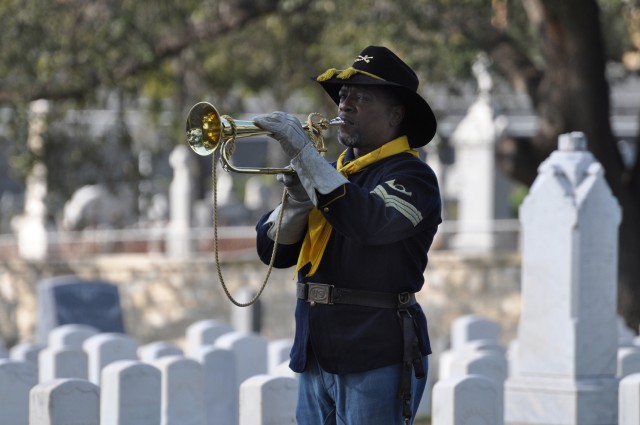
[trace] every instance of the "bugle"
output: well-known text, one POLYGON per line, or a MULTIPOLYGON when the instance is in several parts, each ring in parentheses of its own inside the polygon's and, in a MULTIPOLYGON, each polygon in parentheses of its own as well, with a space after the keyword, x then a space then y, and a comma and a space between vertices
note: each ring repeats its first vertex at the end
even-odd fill
MULTIPOLYGON (((200 102, 191 107, 186 123, 187 142, 193 151, 202 156, 210 155, 219 149, 221 159, 226 170, 246 174, 292 174, 296 172, 291 168, 262 168, 236 167, 232 165, 231 160, 236 139, 262 135, 269 135, 269 132, 254 125, 253 121, 237 120, 225 115, 220 115, 214 106, 207 102, 200 102)), ((326 151, 322 135, 322 131, 327 129, 331 125, 337 125, 342 123, 341 118, 335 118, 329 121, 320 114, 312 113, 303 127, 307 134, 318 151, 322 154, 326 151)))

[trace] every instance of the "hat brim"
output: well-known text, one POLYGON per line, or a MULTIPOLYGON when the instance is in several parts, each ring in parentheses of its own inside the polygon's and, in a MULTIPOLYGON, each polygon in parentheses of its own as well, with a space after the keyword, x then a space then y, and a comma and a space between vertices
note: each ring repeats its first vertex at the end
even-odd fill
POLYGON ((391 82, 375 78, 360 74, 356 74, 347 79, 333 78, 323 81, 313 80, 319 83, 335 103, 339 106, 339 94, 340 88, 344 85, 360 85, 383 86, 395 88, 402 94, 405 100, 406 112, 405 122, 410 146, 414 148, 425 146, 432 140, 436 133, 437 125, 435 116, 429 104, 417 93, 401 85, 391 82))

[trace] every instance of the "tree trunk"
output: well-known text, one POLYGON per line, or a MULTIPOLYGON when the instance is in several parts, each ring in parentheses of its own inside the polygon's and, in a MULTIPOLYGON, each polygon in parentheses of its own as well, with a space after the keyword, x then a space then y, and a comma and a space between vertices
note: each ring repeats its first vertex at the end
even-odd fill
MULTIPOLYGON (((604 167, 606 179, 623 210, 623 217, 619 234, 619 283, 618 300, 619 312, 629 326, 637 332, 640 321, 640 164, 637 160, 633 170, 626 169, 611 126, 610 113, 609 88, 605 73, 606 61, 600 24, 600 13, 597 0, 522 0, 530 20, 539 33, 545 64, 542 76, 532 73, 529 65, 520 76, 528 81, 526 85, 539 117, 539 131, 530 142, 505 140, 498 149, 499 162, 505 172, 530 185, 535 177, 537 165, 557 147, 557 139, 560 134, 572 131, 580 131, 586 134, 589 149, 604 167)), ((491 56, 502 64, 496 44, 491 56)), ((513 63, 508 73, 514 73, 513 63)))

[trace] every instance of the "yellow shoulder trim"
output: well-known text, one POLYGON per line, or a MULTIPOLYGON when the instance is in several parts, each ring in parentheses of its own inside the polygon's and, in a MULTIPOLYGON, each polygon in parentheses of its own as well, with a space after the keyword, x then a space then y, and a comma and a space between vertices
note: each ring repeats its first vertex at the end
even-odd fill
POLYGON ((339 194, 335 197, 330 200, 324 204, 323 205, 319 205, 318 208, 324 208, 330 205, 330 204, 343 197, 346 195, 346 185, 342 185, 343 190, 341 194, 339 194))

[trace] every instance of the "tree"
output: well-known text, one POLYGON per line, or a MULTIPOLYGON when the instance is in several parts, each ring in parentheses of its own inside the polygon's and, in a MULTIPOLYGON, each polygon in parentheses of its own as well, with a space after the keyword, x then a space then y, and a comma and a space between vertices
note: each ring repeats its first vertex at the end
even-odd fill
POLYGON ((590 149, 596 158, 604 167, 607 181, 624 211, 619 234, 619 283, 618 300, 619 312, 633 329, 638 329, 640 321, 640 263, 637 258, 640 251, 640 148, 633 169, 628 169, 624 162, 611 126, 609 92, 605 71, 607 56, 602 29, 601 11, 596 1, 573 0, 560 2, 549 0, 528 0, 523 2, 532 25, 540 39, 541 49, 546 66, 533 68, 531 59, 528 66, 514 66, 509 58, 503 58, 501 51, 509 41, 504 32, 498 30, 495 41, 487 43, 487 49, 495 60, 512 78, 524 80, 541 122, 538 134, 527 144, 505 140, 499 150, 506 157, 505 169, 525 182, 531 182, 539 161, 550 153, 559 134, 571 131, 581 131, 586 134, 590 149), (521 154, 523 150, 530 155, 521 154))
MULTIPOLYGON (((499 165, 514 179, 529 185, 535 179, 538 164, 556 147, 558 134, 576 130, 585 132, 591 150, 604 167, 608 182, 623 209, 619 253, 619 312, 635 330, 640 323, 640 216, 640 157, 632 168, 626 168, 611 127, 609 93, 605 69, 608 62, 626 62, 630 72, 638 72, 640 60, 640 0, 491 0, 351 0, 262 0, 251 2, 240 0, 169 0, 157 3, 122 0, 116 1, 56 0, 51 2, 0 0, 0 17, 5 43, 0 44, 0 103, 14 107, 18 124, 14 140, 24 140, 26 102, 40 98, 52 99, 65 107, 104 103, 113 92, 121 94, 123 108, 141 95, 160 100, 170 98, 176 119, 174 140, 181 140, 186 107, 206 96, 225 101, 225 114, 241 110, 240 99, 247 94, 270 90, 277 105, 284 105, 292 93, 309 89, 308 98, 327 99, 305 79, 332 64, 348 64, 356 51, 369 44, 388 44, 417 69, 423 82, 446 84, 455 89, 456 82, 469 76, 472 61, 481 50, 491 56, 496 69, 515 90, 527 93, 540 121, 538 133, 530 140, 502 140, 498 148, 499 165)), ((327 103, 319 110, 330 110, 336 106, 327 103)))
MULTIPOLYGON (((257 2, 172 0, 160 2, 141 2, 133 0, 106 1, 58 0, 52 2, 0 0, 0 23, 5 41, 0 46, 0 104, 13 110, 12 132, 8 141, 12 143, 12 170, 24 180, 35 160, 44 162, 49 170, 49 201, 55 203, 68 198, 73 190, 84 184, 101 183, 112 184, 125 178, 134 189, 139 178, 136 163, 137 152, 142 148, 131 137, 123 116, 126 108, 144 108, 136 102, 142 97, 153 100, 148 112, 158 111, 159 104, 168 105, 176 120, 168 131, 174 133, 156 138, 167 142, 145 147, 159 152, 167 150, 183 136, 185 109, 191 97, 185 90, 188 65, 203 59, 192 56, 199 46, 208 45, 215 47, 224 35, 238 31, 249 23, 278 11, 282 2, 275 0, 262 0, 257 2), (48 99, 52 104, 51 127, 45 136, 47 142, 42 153, 29 152, 24 142, 28 124, 28 103, 38 99, 48 99), (100 140, 88 133, 86 122, 76 119, 70 122, 66 111, 74 109, 104 108, 116 98, 117 117, 106 137, 100 140), (104 160, 117 154, 123 160, 114 165, 104 160)), ((306 1, 295 1, 289 6, 288 13, 294 14, 306 8, 306 1)), ((204 80, 204 74, 199 74, 198 81, 204 80)))
MULTIPOLYGON (((592 153, 604 167, 606 178, 624 213, 619 234, 619 283, 618 300, 619 312, 630 327, 637 330, 640 320, 640 264, 637 257, 640 252, 640 148, 636 152, 635 165, 630 169, 625 165, 611 126, 609 90, 605 69, 608 61, 620 62, 625 52, 640 51, 640 45, 632 46, 628 41, 637 38, 639 30, 640 2, 605 1, 587 0, 522 0, 518 3, 504 0, 492 0, 493 9, 481 9, 472 1, 458 2, 458 8, 452 7, 451 2, 418 2, 412 11, 415 21, 428 22, 453 40, 463 40, 463 52, 470 47, 487 52, 503 75, 516 90, 523 90, 529 95, 540 122, 537 134, 530 140, 503 139, 498 147, 498 157, 502 170, 514 179, 530 185, 537 175, 537 166, 555 149, 559 134, 579 130, 585 133, 592 153), (614 20, 611 16, 626 16, 630 25, 624 28, 622 19, 614 20), (531 32, 523 32, 521 28, 528 28, 531 32), (621 37, 613 44, 615 35, 621 37)), ((430 39, 434 34, 419 32, 420 36, 430 39)))

